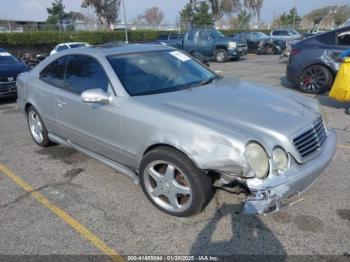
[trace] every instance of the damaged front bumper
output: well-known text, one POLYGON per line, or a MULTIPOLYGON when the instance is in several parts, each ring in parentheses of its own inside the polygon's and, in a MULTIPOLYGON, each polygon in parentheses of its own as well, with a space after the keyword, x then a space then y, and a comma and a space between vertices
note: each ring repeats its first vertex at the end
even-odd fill
POLYGON ((249 188, 253 194, 253 195, 248 198, 245 204, 244 211, 245 214, 259 214, 277 211, 282 208, 296 202, 295 197, 299 197, 301 193, 305 191, 309 187, 328 165, 332 159, 336 148, 336 135, 334 131, 329 130, 328 136, 319 154, 314 158, 303 164, 299 164, 294 161, 291 164, 290 169, 279 176, 293 177, 286 182, 273 187, 264 186, 260 189, 256 188, 255 189, 249 188))

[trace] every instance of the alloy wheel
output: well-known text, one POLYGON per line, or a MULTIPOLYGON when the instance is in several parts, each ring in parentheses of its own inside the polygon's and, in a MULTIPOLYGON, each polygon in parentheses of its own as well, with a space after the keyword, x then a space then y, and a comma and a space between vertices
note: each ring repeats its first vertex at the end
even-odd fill
POLYGON ((311 66, 304 71, 300 78, 300 89, 306 92, 313 93, 319 93, 325 91, 328 87, 328 81, 327 73, 324 68, 316 66, 311 66))
POLYGON ((190 183, 186 175, 178 168, 174 165, 164 161, 153 161, 146 167, 144 176, 145 186, 146 191, 158 206, 166 210, 173 212, 182 212, 186 210, 191 206, 193 193, 190 183))
POLYGON ((40 144, 41 143, 42 143, 44 139, 43 130, 43 126, 40 119, 39 115, 34 111, 30 111, 28 114, 28 121, 30 129, 30 131, 35 141, 40 144))
POLYGON ((223 51, 219 51, 218 53, 217 51, 216 58, 217 62, 224 62, 225 60, 225 53, 223 51))

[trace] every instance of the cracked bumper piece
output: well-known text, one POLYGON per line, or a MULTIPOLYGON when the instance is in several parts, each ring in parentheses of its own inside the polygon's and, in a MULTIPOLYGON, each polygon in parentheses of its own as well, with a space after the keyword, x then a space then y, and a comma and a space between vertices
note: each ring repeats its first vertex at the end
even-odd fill
MULTIPOLYGON (((287 182, 274 187, 262 189, 254 192, 253 196, 249 197, 246 202, 244 208, 244 214, 259 214, 277 211, 282 208, 296 202, 301 193, 305 191, 319 176, 328 165, 332 159, 336 148, 336 135, 334 131, 329 131, 326 142, 317 156, 311 160, 303 164, 294 163, 288 171, 288 177, 291 173, 294 178, 287 181, 287 182)), ((281 174, 282 176, 286 174, 281 174)))

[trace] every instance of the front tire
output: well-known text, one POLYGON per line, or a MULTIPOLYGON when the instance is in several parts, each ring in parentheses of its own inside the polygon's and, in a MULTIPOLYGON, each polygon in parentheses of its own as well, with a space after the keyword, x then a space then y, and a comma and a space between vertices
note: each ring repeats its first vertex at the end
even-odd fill
POLYGON ((221 63, 223 63, 227 61, 228 59, 228 54, 227 50, 223 49, 217 49, 215 53, 215 58, 216 62, 221 63))
POLYGON ((166 147, 159 147, 147 153, 142 160, 140 168, 140 182, 144 192, 153 205, 162 211, 173 216, 184 217, 194 215, 201 211, 211 199, 213 186, 211 178, 196 167, 194 163, 184 154, 172 148, 166 147))
POLYGON ((31 106, 27 111, 27 120, 29 129, 32 136, 36 144, 37 144, 42 147, 47 147, 53 144, 50 140, 48 136, 48 132, 45 125, 36 109, 35 108, 31 106))

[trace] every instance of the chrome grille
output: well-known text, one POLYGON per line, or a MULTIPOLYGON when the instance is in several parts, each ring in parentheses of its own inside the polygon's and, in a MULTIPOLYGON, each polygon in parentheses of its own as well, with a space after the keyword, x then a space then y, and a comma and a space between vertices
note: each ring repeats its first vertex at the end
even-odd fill
POLYGON ((0 83, 0 93, 5 93, 16 92, 17 90, 16 83, 9 83, 3 84, 5 83, 0 83))
POLYGON ((308 157, 321 148, 321 147, 325 140, 327 136, 326 130, 323 122, 322 118, 319 118, 313 125, 313 127, 300 135, 293 139, 293 143, 302 158, 308 157))

